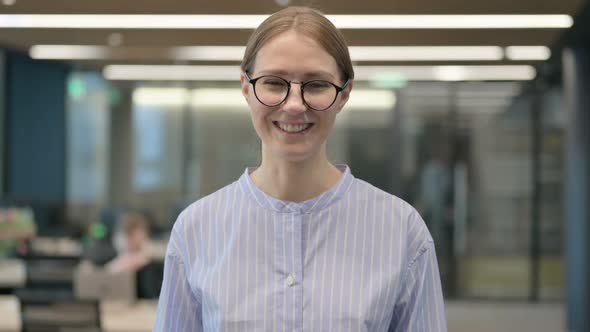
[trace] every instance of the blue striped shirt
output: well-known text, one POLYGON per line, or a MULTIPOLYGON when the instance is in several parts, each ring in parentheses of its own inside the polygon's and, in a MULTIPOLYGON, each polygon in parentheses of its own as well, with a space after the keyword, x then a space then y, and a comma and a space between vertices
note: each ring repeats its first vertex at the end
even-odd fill
POLYGON ((256 187, 248 175, 253 169, 247 169, 239 180, 194 203, 182 212, 173 228, 166 256, 164 277, 154 331, 446 331, 446 321, 439 273, 433 241, 421 217, 409 204, 353 176, 347 166, 338 166, 344 175, 330 190, 313 199, 298 203, 281 201, 266 194, 256 187))

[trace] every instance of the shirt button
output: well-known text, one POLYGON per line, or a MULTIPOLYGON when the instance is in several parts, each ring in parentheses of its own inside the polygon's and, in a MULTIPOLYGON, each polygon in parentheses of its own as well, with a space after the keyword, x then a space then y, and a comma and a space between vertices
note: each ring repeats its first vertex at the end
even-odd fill
POLYGON ((293 285, 295 281, 293 276, 291 275, 289 275, 286 280, 286 282, 289 287, 293 286, 293 285))

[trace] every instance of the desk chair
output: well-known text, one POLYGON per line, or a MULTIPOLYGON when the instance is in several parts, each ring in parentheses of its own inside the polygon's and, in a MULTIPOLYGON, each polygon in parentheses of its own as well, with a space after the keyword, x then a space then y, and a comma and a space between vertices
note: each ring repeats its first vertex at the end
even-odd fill
POLYGON ((21 303, 21 311, 23 332, 62 332, 67 331, 90 332, 100 332, 100 320, 99 305, 97 301, 81 301, 74 298, 71 293, 65 292, 48 291, 41 289, 22 289, 15 292, 21 303))
POLYGON ((66 330, 84 332, 91 332, 100 331, 100 322, 99 307, 97 301, 78 301, 73 294, 73 272, 79 261, 78 257, 60 257, 29 255, 25 258, 27 273, 26 288, 14 290, 21 303, 21 307, 23 332, 62 332, 66 330))
POLYGON ((158 299, 163 279, 164 265, 163 261, 152 261, 137 272, 136 279, 137 288, 137 292, 138 298, 143 299, 158 299))

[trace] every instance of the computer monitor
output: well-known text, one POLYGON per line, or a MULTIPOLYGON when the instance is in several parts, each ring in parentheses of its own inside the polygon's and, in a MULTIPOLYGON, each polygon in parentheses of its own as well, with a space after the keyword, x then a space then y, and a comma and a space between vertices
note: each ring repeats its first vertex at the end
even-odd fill
POLYGON ((83 300, 114 300, 128 302, 132 302, 137 298, 136 283, 136 277, 135 272, 128 271, 115 273, 102 268, 80 265, 74 273, 74 293, 77 298, 83 300))

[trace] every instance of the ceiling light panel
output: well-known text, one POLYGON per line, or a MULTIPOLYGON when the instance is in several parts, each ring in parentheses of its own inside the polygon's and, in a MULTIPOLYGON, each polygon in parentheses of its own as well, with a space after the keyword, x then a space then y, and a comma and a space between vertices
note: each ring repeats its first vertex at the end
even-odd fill
MULTIPOLYGON (((463 66, 355 66, 355 81, 376 81, 389 77, 395 77, 405 81, 514 81, 531 80, 535 78, 536 74, 534 67, 526 65, 491 65, 487 66, 473 65, 463 66)), ((125 80, 140 81, 144 80, 195 81, 233 81, 238 82, 240 73, 240 66, 223 66, 151 65, 108 65, 103 71, 103 75, 109 80, 125 80)))
POLYGON ((527 60, 525 61, 536 60, 541 61, 548 60, 551 56, 551 52, 549 48, 545 46, 510 46, 506 48, 506 58, 517 61, 520 60, 527 60))
MULTIPOLYGON (((2 14, 0 18, 0 28, 62 28, 85 29, 254 29, 269 15, 102 15, 80 14, 65 15, 61 14, 2 14)), ((568 15, 326 15, 339 29, 505 29, 570 28, 573 23, 572 17, 568 15)))
MULTIPOLYGON (((30 48, 30 57, 37 59, 70 59, 75 60, 80 59, 97 60, 120 59, 133 59, 141 56, 152 55, 154 59, 164 58, 171 60, 202 61, 241 61, 245 50, 245 46, 191 46, 164 48, 159 52, 154 52, 154 50, 140 47, 117 47, 78 45, 35 45, 30 48)), ((349 49, 352 60, 357 62, 368 61, 497 61, 504 59, 504 50, 498 46, 404 46, 400 47, 394 46, 351 46, 349 49)), ((511 46, 506 48, 506 57, 511 60, 546 60, 550 55, 550 50, 544 46, 511 46)))

